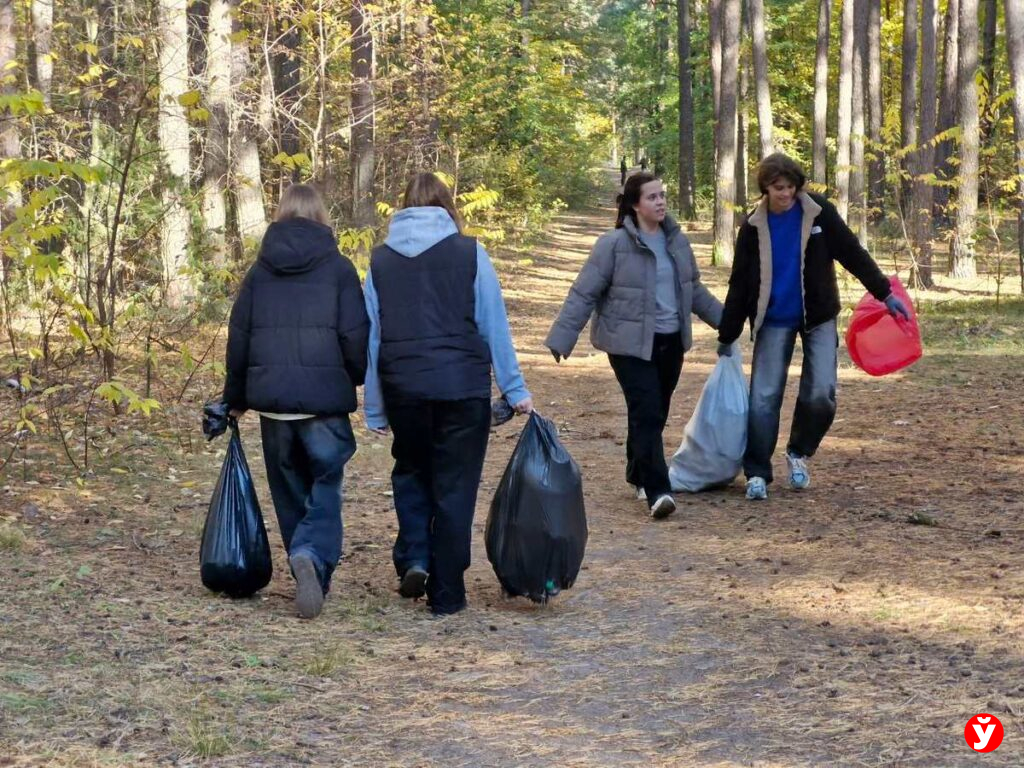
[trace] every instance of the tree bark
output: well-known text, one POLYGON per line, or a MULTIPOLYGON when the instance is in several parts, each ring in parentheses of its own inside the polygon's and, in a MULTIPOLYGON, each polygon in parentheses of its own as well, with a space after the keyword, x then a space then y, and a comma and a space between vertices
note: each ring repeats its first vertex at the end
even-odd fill
POLYGON ((722 44, 720 110, 716 127, 717 145, 714 250, 713 257, 715 264, 726 266, 732 265, 734 250, 733 207, 735 203, 735 179, 737 116, 738 57, 740 23, 740 0, 720 0, 722 44))
POLYGON ((52 38, 54 5, 53 0, 31 0, 31 12, 34 49, 34 65, 36 85, 42 94, 46 103, 50 104, 53 68, 52 53, 52 38))
POLYGON ((838 102, 837 109, 837 151, 836 168, 837 208, 841 217, 847 219, 850 203, 850 177, 854 49, 854 0, 843 0, 839 60, 840 65, 838 102))
POLYGON ((952 245, 951 276, 962 278, 976 277, 975 242, 976 219, 978 203, 980 139, 977 79, 978 64, 978 0, 961 0, 959 9, 960 57, 958 70, 961 137, 958 172, 960 177, 955 228, 952 245))
MULTIPOLYGON (((937 133, 942 134, 954 127, 958 121, 958 102, 959 98, 958 77, 959 49, 959 0, 948 0, 947 13, 945 18, 943 64, 943 81, 940 99, 937 133)), ((940 181, 948 181, 956 177, 956 169, 949 164, 949 159, 952 155, 954 142, 945 138, 936 146, 935 161, 936 174, 940 181)), ((936 187, 934 194, 936 212, 945 222, 951 220, 948 208, 952 195, 950 187, 944 184, 936 187)))
POLYGON ((981 70, 983 74, 984 82, 981 98, 980 117, 981 146, 988 145, 994 117, 992 104, 997 95, 995 89, 996 44, 998 15, 997 0, 984 0, 985 20, 982 36, 981 70))
MULTIPOLYGON (((290 156, 300 153, 300 144, 298 126, 295 119, 300 95, 300 70, 299 51, 301 40, 301 35, 299 27, 284 19, 285 29, 278 28, 278 42, 273 51, 275 97, 272 101, 276 118, 278 144, 280 151, 290 156)), ((282 170, 279 180, 279 186, 282 191, 288 183, 298 181, 300 177, 299 170, 296 168, 290 171, 282 170)))
POLYGON ((937 98, 936 75, 937 17, 935 0, 921 0, 921 98, 919 135, 920 149, 916 156, 916 174, 913 184, 914 194, 911 214, 913 235, 916 251, 915 265, 912 271, 912 282, 921 288, 933 288, 931 236, 932 194, 933 187, 924 177, 933 172, 934 152, 933 140, 935 135, 937 98))
POLYGON ((188 126, 184 110, 178 98, 188 90, 188 81, 186 0, 160 0, 159 9, 160 25, 158 138, 165 165, 165 174, 162 194, 164 213, 161 223, 161 257, 163 268, 167 304, 172 307, 182 307, 192 292, 191 281, 181 273, 187 262, 187 251, 189 240, 189 216, 183 200, 188 188, 190 150, 188 126))
POLYGON ((823 186, 827 185, 827 147, 826 143, 828 104, 828 59, 831 0, 819 0, 815 70, 814 106, 812 151, 813 159, 812 177, 814 182, 823 186))
MULTIPOLYGON (((735 181, 736 190, 735 195, 734 225, 737 229, 744 219, 748 196, 747 183, 749 162, 748 147, 750 128, 748 112, 749 92, 749 64, 741 58, 738 68, 739 90, 737 105, 737 131, 735 181)), ((743 26, 741 20, 739 49, 742 49, 742 30, 743 26)), ((744 0, 739 1, 744 5, 744 0)))
POLYGON ((375 109, 372 65, 373 57, 373 39, 369 21, 369 13, 363 0, 353 0, 350 18, 350 28, 352 32, 352 87, 351 108, 352 112, 351 147, 352 217, 355 226, 370 226, 375 218, 373 191, 375 162, 374 143, 374 123, 375 109))
POLYGON ((764 0, 748 0, 750 31, 752 48, 756 103, 758 117, 761 159, 774 152, 773 135, 773 123, 768 72, 767 48, 765 22, 764 0))
POLYGON ((871 215, 875 216, 881 211, 885 192, 885 184, 884 151, 882 147, 882 128, 884 120, 883 89, 881 66, 881 0, 868 0, 868 71, 867 88, 868 110, 868 135, 870 156, 868 164, 868 199, 871 215))
MULTIPOLYGON (((262 237, 267 226, 261 165, 258 148, 259 123, 262 104, 262 87, 255 94, 250 84, 268 81, 263 63, 256 66, 247 40, 240 33, 243 29, 237 11, 232 18, 231 64, 230 75, 234 98, 230 123, 230 179, 234 202, 236 224, 240 246, 252 245, 262 237)), ((231 0, 237 6, 238 0, 231 0)))
MULTIPOLYGON (((901 124, 900 139, 901 147, 905 150, 917 144, 917 70, 918 48, 918 11, 917 0, 904 0, 903 7, 901 102, 901 124)), ((913 158, 911 154, 902 155, 899 163, 901 172, 900 195, 900 207, 903 212, 908 209, 910 187, 909 178, 913 171, 913 158)))
POLYGON ((854 5, 855 22, 854 35, 854 50, 851 119, 851 160, 850 189, 850 222, 862 245, 867 245, 868 236, 867 227, 867 212, 865 150, 865 93, 867 81, 868 21, 867 5, 869 0, 851 0, 854 5))
POLYGON ((209 7, 205 70, 207 91, 206 100, 210 114, 206 124, 206 139, 204 159, 203 196, 203 220, 214 247, 213 255, 215 263, 221 265, 226 262, 227 254, 226 240, 227 232, 227 183, 230 121, 232 109, 231 56, 232 9, 230 0, 211 0, 209 7))
MULTIPOLYGON (((17 52, 17 36, 15 20, 15 12, 13 0, 0 0, 0 73, 8 72, 6 68, 9 63, 16 60, 17 52)), ((20 138, 15 120, 8 116, 0 122, 0 159, 12 159, 20 156, 20 138)), ((0 230, 13 220, 15 211, 21 203, 20 191, 9 190, 0 190, 0 230)), ((0 80, 0 94, 9 95, 15 91, 15 84, 0 80)), ((6 274, 6 256, 0 253, 0 275, 6 274)))
POLYGON ((1016 158, 1018 178, 1017 225, 1018 251, 1021 288, 1024 293, 1024 7, 1021 3, 1007 2, 1005 10, 1007 47, 1011 81, 1013 91, 1012 104, 1016 145, 1016 158))
POLYGON ((690 61, 690 23, 689 0, 677 0, 679 93, 679 214, 685 220, 695 220, 695 176, 693 100, 692 87, 692 73, 690 61))
POLYGON ((714 124, 718 126, 720 111, 722 67, 722 7, 724 0, 709 0, 709 40, 712 82, 712 95, 714 124))

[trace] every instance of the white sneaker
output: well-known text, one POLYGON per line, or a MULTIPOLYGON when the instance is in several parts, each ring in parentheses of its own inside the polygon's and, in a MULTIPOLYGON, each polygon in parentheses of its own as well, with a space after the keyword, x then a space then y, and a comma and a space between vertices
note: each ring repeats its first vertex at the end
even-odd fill
POLYGON ((767 484, 763 478, 759 477, 751 477, 746 484, 746 498, 749 500, 763 500, 768 498, 767 484))
POLYGON ((796 490, 800 490, 808 488, 810 484, 810 476, 805 457, 792 455, 787 452, 786 458, 789 468, 789 482, 791 487, 796 490))
POLYGON ((650 509, 651 517, 655 519, 661 519, 665 518, 671 514, 676 510, 676 504, 672 496, 668 494, 664 494, 657 499, 650 509))
POLYGON ((633 491, 637 500, 642 500, 646 501, 647 496, 643 486, 630 484, 633 491))

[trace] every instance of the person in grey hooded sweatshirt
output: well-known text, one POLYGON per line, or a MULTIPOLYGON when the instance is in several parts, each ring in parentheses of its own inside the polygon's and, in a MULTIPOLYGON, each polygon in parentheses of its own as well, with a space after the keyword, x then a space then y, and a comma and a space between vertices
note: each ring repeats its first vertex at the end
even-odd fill
POLYGON ((367 427, 381 435, 393 430, 393 493, 399 528, 392 555, 403 597, 417 598, 426 594, 434 614, 452 614, 466 607, 464 572, 470 564, 471 527, 490 427, 491 368, 503 397, 519 413, 531 413, 533 406, 518 365, 498 278, 485 250, 475 240, 462 234, 461 220, 449 189, 433 173, 419 173, 408 183, 402 209, 393 216, 385 243, 374 249, 364 291, 370 327, 364 406, 367 427))

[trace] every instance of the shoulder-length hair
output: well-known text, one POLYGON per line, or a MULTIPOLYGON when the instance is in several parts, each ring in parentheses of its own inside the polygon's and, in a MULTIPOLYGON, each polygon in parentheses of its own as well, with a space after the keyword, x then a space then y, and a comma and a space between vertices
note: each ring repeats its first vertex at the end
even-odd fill
POLYGON ((312 185, 301 183, 291 185, 285 189, 282 195, 274 219, 277 223, 296 218, 305 218, 330 227, 331 223, 329 215, 321 195, 312 185))
POLYGON ((622 228, 627 216, 632 219, 633 223, 638 224, 634 207, 640 203, 642 187, 647 183, 659 180, 655 174, 647 172, 639 172, 627 177, 622 193, 618 198, 618 207, 615 228, 622 228))
POLYGON ((451 192, 446 184, 432 172, 420 172, 413 176, 409 182, 404 193, 402 208, 421 207, 440 207, 445 209, 451 217, 460 233, 463 231, 463 220, 456 206, 451 192))

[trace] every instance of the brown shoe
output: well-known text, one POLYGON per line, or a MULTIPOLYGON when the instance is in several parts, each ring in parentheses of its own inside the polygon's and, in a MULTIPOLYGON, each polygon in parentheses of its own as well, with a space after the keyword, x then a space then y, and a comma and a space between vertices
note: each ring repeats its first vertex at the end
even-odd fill
POLYGON ((295 604, 299 616, 304 619, 314 619, 321 613, 324 602, 324 594, 312 558, 305 554, 299 554, 290 558, 290 565, 296 581, 296 591, 295 604))

